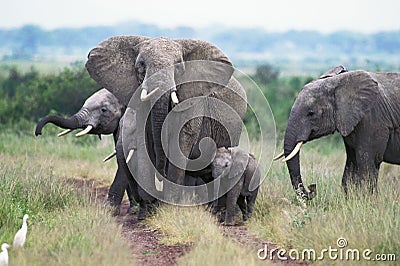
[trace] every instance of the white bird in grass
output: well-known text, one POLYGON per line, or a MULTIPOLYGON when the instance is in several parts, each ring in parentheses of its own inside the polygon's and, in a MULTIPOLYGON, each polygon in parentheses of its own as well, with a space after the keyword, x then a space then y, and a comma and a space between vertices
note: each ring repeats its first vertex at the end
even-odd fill
POLYGON ((21 227, 16 234, 14 238, 13 247, 15 248, 19 248, 23 246, 26 240, 27 230, 28 230, 27 223, 27 219, 29 218, 28 214, 25 214, 23 217, 23 223, 21 227))
POLYGON ((6 266, 8 265, 8 261, 9 261, 7 248, 11 247, 6 243, 3 243, 1 247, 2 252, 0 254, 0 266, 6 266))

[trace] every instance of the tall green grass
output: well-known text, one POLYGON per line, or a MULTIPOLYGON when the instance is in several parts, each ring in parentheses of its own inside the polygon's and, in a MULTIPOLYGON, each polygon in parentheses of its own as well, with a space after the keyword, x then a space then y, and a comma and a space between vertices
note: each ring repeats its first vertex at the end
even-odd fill
MULTIPOLYGON (((291 187, 290 180, 285 164, 277 162, 273 164, 261 187, 258 199, 255 206, 255 215, 248 225, 251 231, 263 238, 267 238, 277 243, 282 247, 287 249, 294 248, 301 250, 306 249, 313 249, 317 252, 329 247, 338 248, 336 241, 340 238, 345 238, 348 244, 346 248, 362 250, 369 249, 375 254, 397 254, 398 260, 400 255, 400 167, 384 164, 380 172, 379 183, 379 193, 371 195, 365 190, 351 191, 347 199, 341 187, 341 181, 345 160, 345 152, 342 145, 333 140, 319 140, 304 146, 301 153, 301 168, 304 184, 317 183, 317 196, 305 206, 299 204, 291 187)), ((324 259, 323 264, 332 263, 329 259, 324 259)))
POLYGON ((106 173, 110 173, 109 179, 113 179, 115 164, 108 165, 111 169, 106 171, 92 170, 101 165, 102 153, 108 151, 109 146, 85 145, 74 143, 72 139, 68 137, 62 140, 55 137, 43 137, 36 139, 32 136, 2 132, 0 136, 0 242, 12 244, 14 235, 21 226, 24 213, 29 214, 27 240, 25 246, 21 250, 9 249, 10 265, 131 265, 135 263, 128 242, 122 238, 122 228, 116 224, 108 209, 97 203, 90 192, 86 188, 78 189, 69 182, 69 178, 104 180, 106 173), (74 169, 80 163, 86 165, 89 170, 74 169))

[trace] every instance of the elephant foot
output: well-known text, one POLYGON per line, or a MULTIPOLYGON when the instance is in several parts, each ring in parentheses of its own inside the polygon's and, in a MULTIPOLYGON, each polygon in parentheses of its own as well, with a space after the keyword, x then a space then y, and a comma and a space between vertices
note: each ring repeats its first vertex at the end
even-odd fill
POLYGON ((147 216, 148 212, 147 214, 147 206, 146 202, 141 202, 139 205, 138 220, 144 220, 147 216))
POLYGON ((143 220, 150 215, 152 215, 156 210, 159 205, 159 201, 149 202, 142 201, 139 205, 138 220, 143 220))
POLYGON ((233 217, 229 217, 229 218, 227 217, 223 223, 223 225, 228 226, 233 226, 235 225, 235 221, 234 221, 233 217))
POLYGON ((135 202, 130 202, 130 205, 127 211, 127 215, 137 214, 135 213, 137 213, 137 209, 136 206, 137 208, 137 203, 135 202))
POLYGON ((120 214, 120 205, 114 205, 108 204, 112 216, 119 216, 120 214))
POLYGON ((107 205, 111 208, 111 212, 112 216, 116 216, 120 215, 120 208, 122 199, 119 198, 119 197, 112 195, 109 194, 108 197, 106 205, 107 205))

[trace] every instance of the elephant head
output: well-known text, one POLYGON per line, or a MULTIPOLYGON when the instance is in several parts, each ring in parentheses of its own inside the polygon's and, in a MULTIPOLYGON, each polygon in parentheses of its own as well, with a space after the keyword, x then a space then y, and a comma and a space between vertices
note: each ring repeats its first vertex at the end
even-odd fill
MULTIPOLYGON (((221 79, 220 85, 226 85, 233 73, 233 69, 229 60, 218 48, 211 44, 203 41, 188 39, 149 38, 138 36, 116 36, 103 41, 95 48, 90 51, 86 67, 91 77, 114 94, 123 105, 127 105, 135 91, 140 87, 140 92, 134 95, 140 95, 140 101, 150 101, 152 106, 150 119, 152 130, 152 135, 156 157, 156 168, 161 174, 165 170, 166 158, 161 142, 161 130, 165 119, 172 106, 191 97, 206 95, 212 91, 207 90, 210 86, 199 86, 199 89, 195 90, 177 82, 186 70, 187 61, 202 60, 220 62, 222 66, 213 70, 221 79)), ((206 67, 198 71, 207 71, 206 67)))
POLYGON ((306 84, 300 92, 293 105, 290 114, 284 140, 284 154, 286 163, 290 174, 292 186, 296 190, 297 196, 304 200, 311 200, 315 195, 315 184, 311 185, 308 190, 303 186, 300 170, 300 159, 299 152, 303 143, 338 131, 344 138, 352 133, 358 124, 375 104, 379 90, 377 81, 367 72, 363 71, 352 71, 348 72, 344 67, 340 66, 333 69, 324 74, 318 79, 306 84))
POLYGON ((88 133, 97 135, 104 134, 109 134, 113 133, 118 129, 119 121, 123 113, 123 107, 115 96, 106 89, 103 88, 90 96, 85 102, 80 110, 75 114, 67 118, 57 115, 48 115, 39 121, 35 130, 35 135, 37 136, 42 134, 42 128, 48 123, 52 123, 66 130, 58 135, 61 136, 70 132, 75 129, 84 128, 84 130, 76 134, 76 136, 81 136, 88 133))
POLYGON ((238 177, 240 178, 243 174, 247 166, 249 159, 249 154, 243 150, 238 147, 234 147, 230 148, 220 147, 222 148, 218 148, 214 159, 211 165, 213 178, 222 177, 227 177, 231 179, 235 178, 236 181, 238 177))

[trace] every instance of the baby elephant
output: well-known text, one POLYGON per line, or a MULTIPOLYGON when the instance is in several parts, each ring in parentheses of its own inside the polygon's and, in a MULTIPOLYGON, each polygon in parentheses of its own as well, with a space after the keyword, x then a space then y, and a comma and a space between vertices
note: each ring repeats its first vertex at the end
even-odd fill
POLYGON ((245 221, 250 218, 253 211, 253 207, 258 193, 258 188, 261 176, 257 161, 253 155, 238 147, 226 148, 222 147, 217 149, 216 155, 211 165, 213 179, 220 178, 220 186, 219 190, 221 194, 226 191, 228 192, 218 200, 219 205, 225 201, 226 212, 225 215, 225 225, 234 225, 235 206, 238 204, 243 215, 243 220, 245 221))

